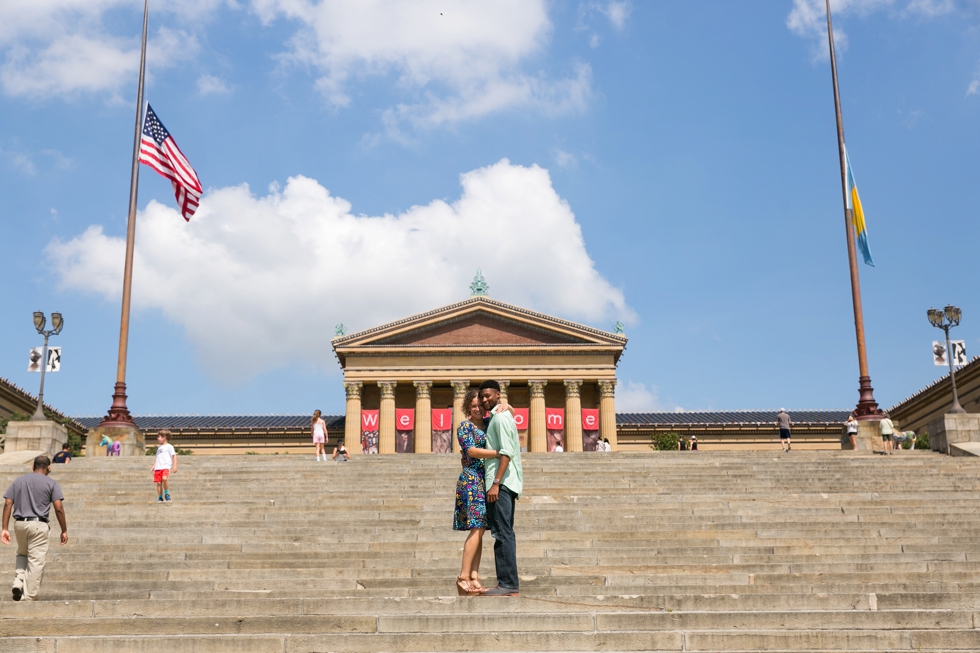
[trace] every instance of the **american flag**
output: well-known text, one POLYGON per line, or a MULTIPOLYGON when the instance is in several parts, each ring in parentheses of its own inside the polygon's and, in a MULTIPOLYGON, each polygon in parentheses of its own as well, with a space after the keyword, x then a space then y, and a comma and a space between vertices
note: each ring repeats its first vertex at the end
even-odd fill
POLYGON ((189 221, 197 209, 203 189, 197 174, 182 153, 173 138, 160 121, 148 103, 143 123, 139 156, 139 162, 147 165, 172 182, 177 202, 184 218, 189 221))

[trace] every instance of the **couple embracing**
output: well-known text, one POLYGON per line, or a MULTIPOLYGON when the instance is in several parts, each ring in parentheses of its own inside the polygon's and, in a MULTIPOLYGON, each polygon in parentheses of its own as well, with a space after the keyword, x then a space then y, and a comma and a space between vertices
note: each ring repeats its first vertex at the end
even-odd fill
POLYGON ((469 531, 464 544, 461 571, 456 581, 459 595, 519 596, 519 583, 516 558, 516 542, 513 529, 515 503, 522 491, 521 452, 513 408, 500 402, 500 384, 489 379, 482 383, 479 390, 469 390, 464 399, 464 410, 467 416, 459 425, 457 435, 462 456, 463 469, 457 482, 454 530, 469 531), (498 587, 487 589, 479 583, 479 568, 482 555, 482 537, 488 527, 495 539, 494 557, 498 587))

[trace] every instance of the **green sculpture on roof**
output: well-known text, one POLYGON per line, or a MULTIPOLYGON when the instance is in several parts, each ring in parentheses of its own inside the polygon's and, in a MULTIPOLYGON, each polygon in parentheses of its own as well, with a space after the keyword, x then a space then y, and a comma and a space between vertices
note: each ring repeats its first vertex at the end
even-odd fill
POLYGON ((619 334, 624 334, 624 325, 621 321, 617 321, 614 326, 614 333, 619 334))
POLYGON ((346 334, 346 328, 343 323, 338 323, 335 327, 335 336, 342 336, 346 334))
POLYGON ((473 281, 470 285, 471 297, 484 296, 488 296, 489 285, 483 277, 481 269, 478 268, 473 281))

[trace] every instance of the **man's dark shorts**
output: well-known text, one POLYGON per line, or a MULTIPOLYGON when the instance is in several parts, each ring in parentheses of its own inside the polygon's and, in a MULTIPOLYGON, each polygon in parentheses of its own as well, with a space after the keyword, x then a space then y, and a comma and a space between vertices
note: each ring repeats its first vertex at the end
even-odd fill
POLYGON ((780 439, 790 439, 791 437, 791 433, 789 429, 781 429, 783 428, 779 429, 779 435, 780 439))
POLYGON ((887 441, 893 439, 893 434, 882 434, 882 436, 881 436, 883 441, 887 441))

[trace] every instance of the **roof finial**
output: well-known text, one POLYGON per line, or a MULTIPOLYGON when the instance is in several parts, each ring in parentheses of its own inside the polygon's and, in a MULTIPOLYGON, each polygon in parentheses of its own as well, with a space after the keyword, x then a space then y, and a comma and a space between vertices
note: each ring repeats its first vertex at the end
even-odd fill
POLYGON ((486 296, 488 295, 489 286, 483 276, 481 269, 478 268, 473 281, 470 285, 471 297, 486 296))

